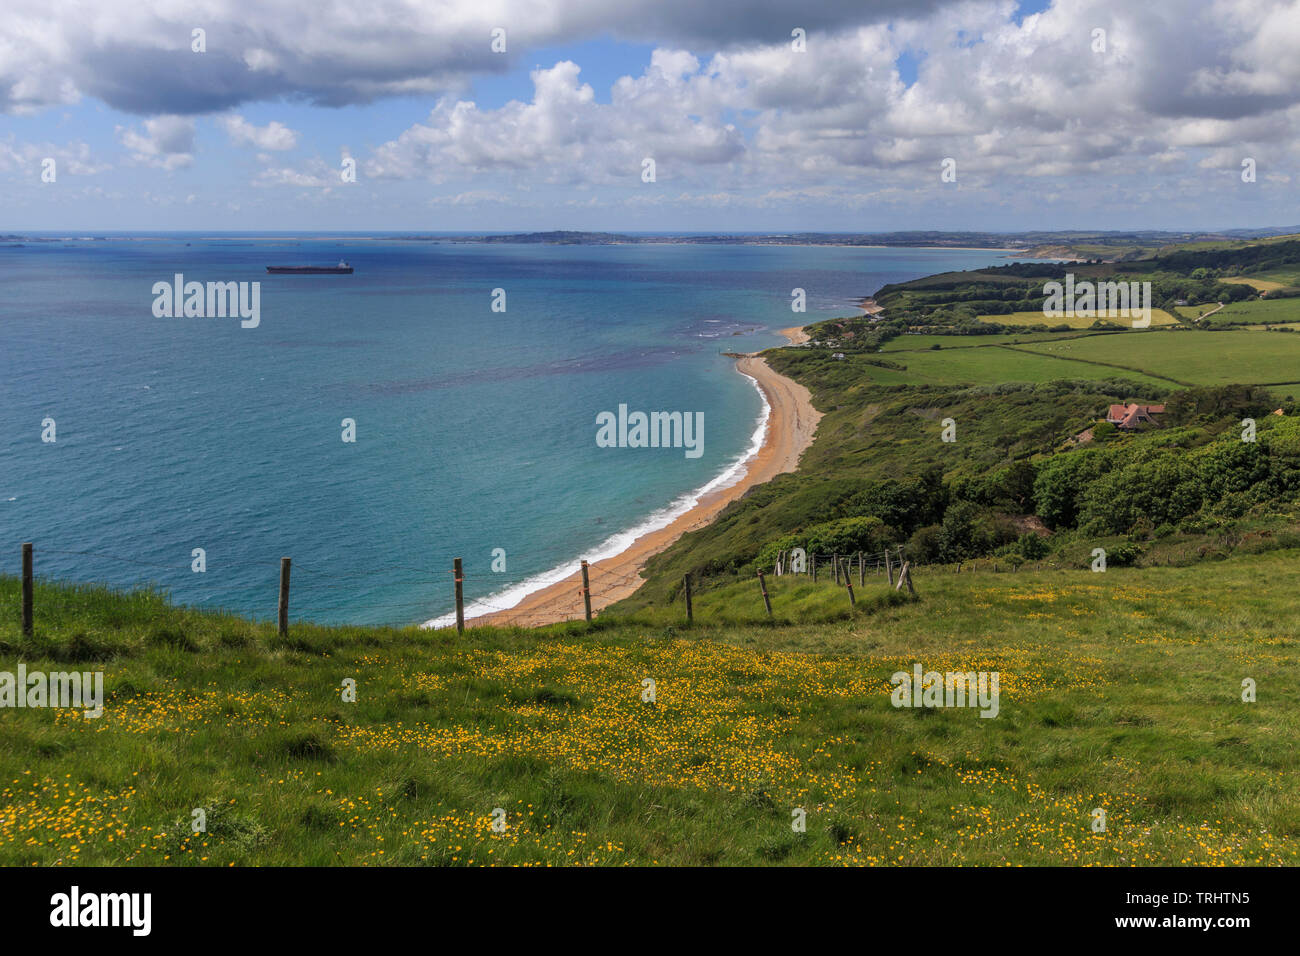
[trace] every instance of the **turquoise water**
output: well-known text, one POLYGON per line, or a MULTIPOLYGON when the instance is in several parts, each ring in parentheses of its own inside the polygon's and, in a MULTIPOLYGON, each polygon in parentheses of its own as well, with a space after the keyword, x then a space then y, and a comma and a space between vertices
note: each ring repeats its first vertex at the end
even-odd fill
POLYGON ((295 560, 291 616, 326 622, 417 623, 444 615, 452 608, 452 559, 464 558, 466 598, 500 608, 575 564, 620 549, 631 530, 665 518, 750 451, 764 403, 723 352, 756 350, 782 342, 775 329, 855 312, 855 302, 887 282, 1002 261, 994 251, 690 245, 550 246, 380 240, 211 239, 185 235, 29 242, 0 249, 0 568, 16 574, 21 541, 35 541, 37 574, 64 579, 162 587, 181 603, 274 617, 280 556, 295 560), (703 454, 690 459, 681 448, 598 448, 595 415, 623 403, 631 410, 704 413, 703 454), (187 281, 260 282, 260 325, 244 329, 237 318, 155 318, 153 285, 178 273, 187 281), (342 257, 356 268, 354 276, 268 276, 267 264, 332 264, 342 257), (808 290, 808 312, 792 315, 789 295, 795 286, 808 290), (492 312, 493 289, 505 289, 506 312, 492 312), (342 441, 344 418, 356 420, 356 442, 342 441), (55 442, 41 441, 46 418, 55 420, 55 442), (191 569, 196 548, 206 552, 206 571, 191 569))

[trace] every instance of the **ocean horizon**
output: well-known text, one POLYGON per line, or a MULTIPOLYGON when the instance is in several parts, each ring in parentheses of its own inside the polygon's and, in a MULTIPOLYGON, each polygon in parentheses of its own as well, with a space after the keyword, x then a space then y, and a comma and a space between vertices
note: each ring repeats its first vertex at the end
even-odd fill
POLYGON ((44 234, 0 248, 8 295, 0 323, 0 427, 7 466, 0 478, 0 528, 15 566, 20 541, 34 541, 38 576, 122 587, 154 585, 182 604, 273 618, 280 556, 293 557, 292 619, 331 623, 407 625, 450 621, 453 558, 464 559, 467 614, 506 608, 590 561, 607 558, 690 509, 702 494, 734 482, 762 441, 767 411, 761 392, 728 355, 782 344, 781 328, 859 312, 857 303, 886 283, 1007 261, 1002 250, 724 244, 511 245, 317 234, 94 233, 97 238, 44 234), (704 436, 695 458, 685 448, 598 447, 597 415, 628 410, 700 416, 704 436), (258 320, 157 315, 155 287, 182 282, 259 284, 258 320), (267 276, 267 265, 332 265, 342 259, 356 268, 353 275, 267 276), (794 288, 806 289, 807 311, 791 312, 794 288))

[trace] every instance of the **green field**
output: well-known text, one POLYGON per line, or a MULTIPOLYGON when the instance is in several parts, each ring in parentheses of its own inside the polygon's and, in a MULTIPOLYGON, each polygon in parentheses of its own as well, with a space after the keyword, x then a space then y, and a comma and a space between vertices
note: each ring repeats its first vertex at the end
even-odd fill
MULTIPOLYGON (((1097 316, 1079 317, 1055 316, 1047 317, 1040 311, 1033 311, 996 315, 979 316, 979 321, 1004 325, 1017 325, 1030 326, 1045 324, 1049 326, 1067 325, 1074 329, 1089 329, 1099 320, 1097 316)), ((1152 309, 1151 326, 1178 325, 1177 319, 1161 309, 1152 309)), ((1105 320, 1130 327, 1133 319, 1115 318, 1105 320)))
POLYGON ((1295 287, 1300 286, 1300 266, 1288 265, 1277 268, 1270 269, 1240 277, 1249 284, 1259 280, 1280 285, 1286 287, 1295 287))
POLYGON ((1032 333, 1016 333, 981 335, 920 334, 904 334, 885 342, 881 347, 881 352, 924 351, 937 344, 942 349, 972 348, 993 345, 1026 343, 1038 341, 1049 341, 1071 333, 1054 333, 1048 332, 1032 333))
POLYGON ((1287 283, 1255 277, 1255 275, 1250 277, 1223 277, 1221 281, 1233 284, 1243 284, 1248 285, 1260 291, 1266 292, 1285 287, 1287 283))
MULTIPOLYGON (((1205 319, 1208 324, 1242 323, 1263 324, 1275 323, 1282 324, 1300 322, 1300 298, 1267 299, 1267 298, 1226 304, 1221 310, 1205 319)), ((1200 309, 1214 308, 1214 306, 1200 306, 1192 308, 1200 309)))
POLYGON ((1281 334, 1253 335, 1240 331, 1219 332, 1152 332, 1137 336, 1092 336, 1051 343, 1036 343, 1020 347, 1024 352, 1089 362, 1099 362, 1116 369, 1130 369, 1193 385, 1252 384, 1279 384, 1300 382, 1300 337, 1281 334))
MULTIPOLYGON (((907 366, 904 371, 867 365, 851 356, 843 361, 861 375, 863 381, 878 384, 962 385, 989 385, 1007 382, 1045 382, 1068 379, 1101 380, 1119 377, 1117 371, 1100 365, 1069 361, 1049 355, 1038 355, 1008 347, 990 345, 982 347, 929 350, 897 354, 888 360, 907 366)), ((1170 383, 1133 370, 1121 376, 1132 381, 1163 385, 1170 383)), ((1070 341, 1092 341, 1090 339, 1064 340, 1058 346, 1040 342, 1023 348, 1062 348, 1070 341)), ((1099 338, 1119 338, 1123 333, 1099 338)))
POLYGON ((870 579, 857 596, 875 606, 850 616, 845 591, 825 580, 769 579, 776 614, 802 623, 765 625, 752 580, 697 596, 701 624, 686 628, 678 605, 651 616, 527 631, 471 629, 466 633, 298 626, 282 641, 272 627, 167 607, 158 598, 38 585, 36 639, 17 633, 17 582, 0 578, 0 639, 7 668, 104 670, 105 714, 95 721, 62 709, 7 710, 0 724, 0 862, 7 865, 860 864, 1295 864, 1300 861, 1300 709, 1294 707, 1300 555, 1292 550, 1181 569, 988 573, 917 572, 918 601, 889 606, 882 578, 870 579), (890 705, 890 675, 918 663, 932 670, 998 671, 999 716, 984 720, 975 709, 900 709, 890 705), (1241 702, 1243 678, 1257 682, 1258 703, 1241 702), (207 832, 191 832, 192 809, 206 810, 207 832), (356 703, 341 700, 343 679, 356 680, 356 703), (1105 833, 1089 826, 1098 807, 1108 813, 1105 833), (656 702, 642 701, 645 678, 656 681, 656 702), (806 812, 806 833, 791 830, 794 811, 806 812), (492 829, 497 807, 507 828, 492 829))

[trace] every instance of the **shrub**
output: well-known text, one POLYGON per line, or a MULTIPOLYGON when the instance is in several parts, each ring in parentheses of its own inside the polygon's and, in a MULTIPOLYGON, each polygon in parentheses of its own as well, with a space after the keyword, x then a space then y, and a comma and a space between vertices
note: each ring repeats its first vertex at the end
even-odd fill
POLYGON ((1050 550, 1047 542, 1043 537, 1033 532, 1026 532, 1019 537, 1017 544, 1017 549, 1020 555, 1027 560, 1038 560, 1046 556, 1050 550))
POLYGON ((915 560, 927 563, 932 563, 940 560, 940 542, 939 535, 940 529, 938 525, 929 525, 915 531, 909 539, 906 550, 908 555, 915 560))

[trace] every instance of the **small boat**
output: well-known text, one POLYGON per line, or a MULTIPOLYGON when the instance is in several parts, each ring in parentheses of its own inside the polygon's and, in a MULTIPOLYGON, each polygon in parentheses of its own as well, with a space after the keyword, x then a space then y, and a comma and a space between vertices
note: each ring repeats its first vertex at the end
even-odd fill
POLYGON ((323 274, 351 274, 355 271, 349 264, 341 260, 337 266, 267 266, 267 273, 274 274, 306 275, 323 274))

